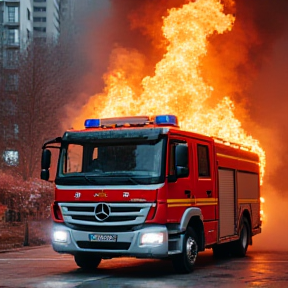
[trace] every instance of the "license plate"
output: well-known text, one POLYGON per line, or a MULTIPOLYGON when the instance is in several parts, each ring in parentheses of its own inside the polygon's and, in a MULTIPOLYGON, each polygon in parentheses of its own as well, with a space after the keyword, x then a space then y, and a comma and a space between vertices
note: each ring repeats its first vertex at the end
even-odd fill
POLYGON ((117 235, 105 234, 89 234, 89 240, 93 242, 116 242, 117 240, 117 235))

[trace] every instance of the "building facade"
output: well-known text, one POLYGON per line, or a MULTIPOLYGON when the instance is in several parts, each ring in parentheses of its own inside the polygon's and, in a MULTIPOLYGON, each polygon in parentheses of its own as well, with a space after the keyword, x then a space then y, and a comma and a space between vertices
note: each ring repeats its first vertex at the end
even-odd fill
POLYGON ((6 1, 0 0, 0 34, 1 32, 0 45, 1 49, 0 51, 3 68, 11 68, 12 63, 17 62, 17 54, 19 53, 19 49, 28 42, 32 34, 33 27, 32 16, 31 12, 32 10, 31 0, 14 0, 6 1))
POLYGON ((0 130, 2 143, 1 152, 4 162, 10 166, 14 166, 18 164, 18 151, 14 148, 14 144, 18 137, 18 125, 14 118, 16 110, 15 102, 17 97, 18 83, 18 75, 17 71, 18 57, 20 50, 24 48, 28 44, 33 32, 32 11, 31 0, 15 0, 6 1, 0 0, 0 72, 0 93, 2 94, 1 101, 1 126, 0 130))
POLYGON ((34 37, 41 38, 49 38, 58 39, 60 32, 60 0, 32 0, 33 8, 33 27, 34 37))
POLYGON ((19 128, 15 117, 17 97, 19 97, 18 88, 19 77, 18 68, 18 61, 19 53, 24 50, 31 41, 36 38, 45 39, 50 38, 56 41, 59 37, 60 29, 60 0, 0 0, 0 100, 0 123, 0 165, 16 166, 18 165, 19 153, 14 144, 18 139, 19 128))

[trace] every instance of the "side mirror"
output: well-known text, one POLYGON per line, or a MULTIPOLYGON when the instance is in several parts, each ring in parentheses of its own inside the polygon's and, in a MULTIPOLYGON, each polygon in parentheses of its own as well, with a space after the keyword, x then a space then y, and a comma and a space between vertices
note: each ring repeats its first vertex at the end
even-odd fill
POLYGON ((45 170, 41 170, 41 179, 47 181, 49 180, 50 176, 49 170, 47 169, 45 170))
POLYGON ((41 168, 43 170, 49 170, 51 162, 51 151, 47 149, 45 149, 42 151, 41 168))
POLYGON ((47 149, 43 149, 42 153, 41 166, 41 176, 40 176, 42 180, 48 181, 50 176, 49 170, 51 162, 51 151, 47 149))

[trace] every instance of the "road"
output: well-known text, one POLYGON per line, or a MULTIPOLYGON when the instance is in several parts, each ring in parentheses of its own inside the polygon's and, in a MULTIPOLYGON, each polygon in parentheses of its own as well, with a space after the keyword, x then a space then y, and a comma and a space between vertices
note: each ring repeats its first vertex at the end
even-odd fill
POLYGON ((248 251, 246 258, 233 258, 221 260, 214 259, 210 250, 208 250, 199 254, 196 267, 193 273, 183 275, 175 274, 170 261, 160 260, 142 260, 131 258, 118 258, 110 260, 103 260, 98 269, 93 272, 84 272, 76 266, 72 257, 68 255, 60 255, 54 252, 50 246, 24 249, 4 253, 0 253, 0 287, 35 288, 33 287, 50 288, 70 288, 75 287, 80 288, 101 287, 99 288, 117 287, 130 288, 135 287, 139 288, 146 287, 152 288, 161 287, 169 288, 180 287, 237 287, 255 287, 288 288, 288 252, 272 252, 248 251))

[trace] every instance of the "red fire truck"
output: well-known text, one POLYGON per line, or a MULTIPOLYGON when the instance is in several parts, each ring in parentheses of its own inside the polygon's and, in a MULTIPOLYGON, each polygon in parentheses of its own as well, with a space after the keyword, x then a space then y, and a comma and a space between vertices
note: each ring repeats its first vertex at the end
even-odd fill
POLYGON ((187 273, 193 270, 198 252, 212 247, 214 256, 232 255, 245 256, 248 245, 252 245, 252 236, 261 232, 260 206, 259 156, 240 146, 198 134, 180 130, 177 117, 173 115, 159 115, 152 118, 144 116, 100 119, 86 119, 84 130, 67 130, 64 135, 47 142, 43 145, 41 178, 48 181, 52 147, 60 150, 55 185, 55 200, 51 207, 51 214, 53 219, 52 244, 55 252, 73 254, 76 264, 83 269, 95 269, 102 259, 108 259, 121 256, 130 256, 140 258, 170 258, 177 272, 187 273))

